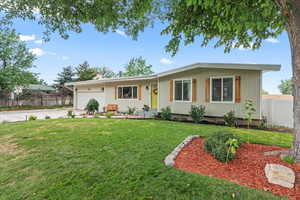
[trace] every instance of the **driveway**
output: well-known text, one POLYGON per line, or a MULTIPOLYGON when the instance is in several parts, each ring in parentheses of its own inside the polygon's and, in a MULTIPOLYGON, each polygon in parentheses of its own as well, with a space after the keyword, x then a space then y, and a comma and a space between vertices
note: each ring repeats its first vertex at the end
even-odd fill
MULTIPOLYGON (((45 119, 46 116, 50 116, 51 119, 59 118, 63 118, 67 117, 67 113, 69 109, 43 109, 39 110, 34 110, 14 111, 6 111, 0 112, 0 123, 3 122, 9 122, 26 121, 29 117, 31 115, 37 116, 37 119, 45 119)), ((75 111, 76 115, 78 115, 84 113, 84 111, 75 111)))

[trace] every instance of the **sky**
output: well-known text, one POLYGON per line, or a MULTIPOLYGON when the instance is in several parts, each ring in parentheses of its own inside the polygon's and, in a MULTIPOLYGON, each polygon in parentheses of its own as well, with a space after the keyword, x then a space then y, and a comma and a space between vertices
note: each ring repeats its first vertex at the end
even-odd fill
POLYGON ((62 71, 62 68, 70 65, 74 67, 86 60, 92 67, 101 66, 106 66, 116 72, 124 69, 124 65, 133 57, 137 57, 141 56, 146 59, 147 63, 153 65, 154 72, 159 72, 199 62, 228 63, 273 64, 279 64, 282 66, 280 72, 267 72, 263 74, 263 89, 267 91, 271 94, 278 94, 280 93, 277 87, 281 80, 291 78, 291 59, 289 42, 286 32, 282 33, 278 38, 270 38, 264 41, 261 48, 255 51, 241 48, 237 49, 233 49, 230 53, 224 53, 223 47, 213 48, 213 42, 205 47, 200 47, 200 41, 196 41, 194 44, 186 46, 182 45, 177 54, 173 57, 164 50, 170 37, 165 35, 161 37, 160 33, 163 27, 159 24, 153 28, 149 28, 140 34, 137 41, 134 41, 121 30, 118 30, 114 33, 103 34, 96 31, 92 25, 83 25, 83 32, 78 34, 76 33, 71 33, 69 39, 64 40, 57 33, 52 34, 49 43, 42 40, 44 28, 31 21, 15 21, 14 27, 20 35, 20 39, 26 43, 31 52, 35 54, 37 58, 33 72, 39 73, 40 78, 44 79, 48 84, 52 84, 56 78, 58 73, 62 71))

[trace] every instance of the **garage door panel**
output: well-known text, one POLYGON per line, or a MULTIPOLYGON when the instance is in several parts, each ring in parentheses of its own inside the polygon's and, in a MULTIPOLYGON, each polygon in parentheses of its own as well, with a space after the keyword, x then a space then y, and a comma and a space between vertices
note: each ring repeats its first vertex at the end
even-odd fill
POLYGON ((95 99, 99 102, 99 111, 102 111, 102 109, 105 105, 104 99, 105 101, 104 94, 105 93, 93 92, 78 92, 77 97, 78 95, 77 104, 77 109, 82 110, 84 110, 89 100, 94 98, 95 99))

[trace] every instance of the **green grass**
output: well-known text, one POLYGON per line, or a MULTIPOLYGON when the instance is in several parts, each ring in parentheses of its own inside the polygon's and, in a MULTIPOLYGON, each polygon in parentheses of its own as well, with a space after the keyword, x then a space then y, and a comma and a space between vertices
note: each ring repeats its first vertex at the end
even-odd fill
POLYGON ((33 121, 21 123, 10 123, 0 124, 0 146, 4 147, 11 152, 1 153, 0 147, 0 200, 9 200, 28 199, 32 200, 43 199, 71 199, 86 200, 97 199, 101 200, 166 199, 193 199, 197 200, 216 199, 232 199, 233 193, 236 199, 280 199, 270 193, 235 184, 222 179, 184 172, 163 165, 164 158, 188 135, 197 135, 207 136, 218 130, 230 130, 235 134, 239 135, 243 141, 248 141, 262 144, 277 145, 289 148, 292 140, 292 135, 283 133, 242 129, 235 129, 221 126, 203 125, 164 121, 152 121, 105 119, 59 119, 57 120, 33 121))

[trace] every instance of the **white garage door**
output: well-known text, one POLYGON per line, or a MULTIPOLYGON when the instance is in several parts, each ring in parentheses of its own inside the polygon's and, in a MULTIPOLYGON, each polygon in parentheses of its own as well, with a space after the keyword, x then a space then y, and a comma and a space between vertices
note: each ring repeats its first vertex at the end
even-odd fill
POLYGON ((94 98, 95 99, 99 102, 99 111, 102 112, 102 108, 106 105, 105 104, 104 100, 105 102, 104 93, 102 92, 96 91, 94 92, 91 91, 87 92, 78 92, 77 103, 77 109, 82 110, 84 110, 89 100, 94 98))

